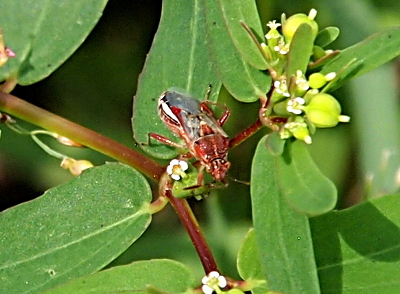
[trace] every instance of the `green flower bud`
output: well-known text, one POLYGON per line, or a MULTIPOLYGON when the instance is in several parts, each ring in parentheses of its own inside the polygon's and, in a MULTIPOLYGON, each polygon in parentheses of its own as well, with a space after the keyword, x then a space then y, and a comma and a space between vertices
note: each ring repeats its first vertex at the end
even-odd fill
POLYGON ((348 122, 350 118, 347 116, 341 116, 341 107, 338 101, 332 96, 328 94, 324 93, 320 93, 312 97, 312 98, 308 105, 303 108, 309 121, 313 123, 316 127, 323 128, 334 127, 340 122, 348 122))
POLYGON ((309 76, 309 84, 311 88, 317 89, 323 87, 326 83, 327 81, 325 75, 324 75, 320 73, 314 73, 309 76))
POLYGON ((303 97, 304 98, 306 103, 304 104, 307 105, 308 105, 312 98, 313 97, 319 93, 319 91, 320 90, 316 89, 311 88, 311 89, 307 91, 303 97))
POLYGON ((286 123, 283 129, 279 134, 282 140, 283 139, 289 138, 292 136, 307 143, 307 144, 311 144, 312 140, 309 132, 307 123, 305 122, 303 117, 299 116, 296 116, 295 120, 290 122, 286 123))
POLYGON ((282 27, 282 32, 285 38, 286 42, 290 42, 299 26, 304 23, 308 23, 312 28, 312 29, 314 36, 316 36, 318 32, 318 25, 316 21, 312 18, 316 16, 315 15, 311 13, 312 12, 316 10, 313 10, 311 11, 309 16, 300 13, 292 16, 288 18, 282 27))
POLYGON ((298 116, 295 120, 294 122, 290 122, 285 125, 285 129, 287 129, 295 138, 303 141, 308 144, 312 144, 312 139, 309 132, 307 123, 305 122, 303 118, 298 116))
POLYGON ((291 113, 289 113, 287 109, 288 104, 288 98, 287 100, 277 103, 273 106, 273 110, 275 114, 279 116, 286 117, 291 115, 291 113))

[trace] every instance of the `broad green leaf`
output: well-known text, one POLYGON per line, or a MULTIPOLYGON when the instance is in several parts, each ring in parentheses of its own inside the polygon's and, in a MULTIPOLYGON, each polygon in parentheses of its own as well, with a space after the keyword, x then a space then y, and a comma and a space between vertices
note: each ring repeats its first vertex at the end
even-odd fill
POLYGON ((265 147, 265 136, 258 144, 252 165, 251 192, 254 229, 262 264, 270 290, 279 291, 286 293, 300 293, 309 294, 320 293, 318 279, 313 250, 308 218, 304 215, 293 210, 284 199, 279 188, 277 172, 274 167, 276 159, 265 147))
POLYGON ((279 132, 273 132, 269 134, 268 134, 266 138, 266 146, 269 152, 271 152, 272 155, 277 156, 281 155, 283 153, 285 146, 286 140, 282 140, 280 137, 279 132))
MULTIPOLYGON (((148 134, 152 132, 165 136, 177 142, 180 142, 163 123, 158 116, 157 110, 158 98, 165 91, 172 87, 181 88, 200 100, 204 99, 210 85, 212 86, 210 100, 216 101, 220 87, 220 82, 214 71, 208 50, 205 32, 205 22, 201 2, 171 0, 163 2, 162 14, 159 27, 154 39, 140 78, 137 92, 134 102, 134 107, 132 121, 135 140, 141 143, 148 143, 148 134)), ((177 154, 174 149, 152 139, 151 146, 146 146, 145 150, 153 156, 160 158, 172 158, 177 154)))
POLYGON ((267 69, 268 65, 259 48, 251 37, 246 31, 241 24, 243 21, 252 31, 261 43, 264 39, 264 35, 257 8, 255 0, 238 0, 234 1, 230 0, 218 0, 218 5, 221 12, 226 23, 225 24, 230 37, 244 59, 255 68, 263 70, 267 69))
POLYGON ((283 155, 277 158, 277 170, 279 177, 279 184, 282 190, 283 195, 290 206, 295 210, 310 216, 314 216, 326 213, 335 207, 337 200, 337 190, 333 182, 323 175, 312 159, 304 143, 298 139, 292 142, 288 141, 283 155))
POLYGON ((398 293, 400 288, 400 215, 399 211, 400 201, 400 195, 391 195, 372 200, 342 211, 334 211, 322 216, 311 219, 311 225, 315 251, 322 293, 363 294, 389 294, 398 293))
POLYGON ((18 1, 2 1, 0 12, 0 25, 3 29, 6 45, 16 53, 16 57, 10 58, 6 65, 0 69, 0 80, 4 80, 10 77, 16 77, 20 85, 28 85, 43 79, 49 75, 63 63, 83 42, 98 21, 108 0, 71 1, 65 0, 50 1, 46 0, 20 0, 18 1))
POLYGON ((335 27, 327 27, 319 31, 314 43, 317 46, 324 47, 336 40, 340 33, 340 32, 339 28, 335 27))
POLYGON ((77 294, 99 293, 103 294, 120 293, 174 293, 174 294, 187 292, 194 285, 194 279, 187 267, 173 260, 160 259, 154 260, 138 261, 128 265, 115 267, 95 274, 79 278, 58 287, 45 292, 47 294, 68 294, 72 293, 77 294))
MULTIPOLYGON (((266 73, 255 68, 249 64, 238 50, 231 36, 233 28, 230 27, 231 18, 237 17, 238 10, 243 10, 238 8, 233 9, 229 3, 229 8, 235 10, 235 12, 226 11, 225 5, 230 1, 210 0, 203 0, 205 14, 207 33, 207 41, 209 46, 211 57, 223 84, 230 93, 233 96, 240 101, 245 102, 252 102, 256 101, 261 97, 265 97, 271 84, 271 79, 266 73)), ((240 47, 242 52, 244 44, 240 41, 240 47)), ((253 43, 249 39, 249 49, 253 43)), ((235 1, 235 5, 242 5, 235 1)))
POLYGON ((306 71, 312 52, 315 37, 312 31, 312 27, 307 23, 303 23, 297 29, 290 44, 289 53, 288 51, 287 58, 286 74, 288 81, 292 76, 296 76, 297 71, 301 70, 300 71, 304 74, 306 71))
POLYGON ((262 266, 260 260, 260 256, 255 237, 254 231, 255 230, 251 229, 246 236, 238 254, 237 265, 238 271, 242 279, 248 283, 253 286, 251 292, 254 294, 265 294, 268 290, 267 284, 265 280, 265 274, 263 271, 262 266))
POLYGON ((148 211, 148 206, 151 199, 151 191, 149 185, 141 174, 129 167, 121 164, 111 163, 100 167, 87 170, 79 177, 68 183, 49 190, 42 196, 34 200, 14 207, 0 213, 0 273, 1 289, 8 294, 35 293, 55 286, 75 277, 92 273, 102 268, 114 259, 130 246, 143 232, 149 224, 151 217, 148 211))
POLYGON ((326 74, 332 72, 338 73, 345 69, 338 80, 332 85, 332 89, 338 88, 351 79, 366 73, 374 69, 391 60, 400 54, 400 27, 394 27, 373 35, 359 43, 356 44, 342 51, 337 57, 333 59, 322 68, 321 73, 326 74))

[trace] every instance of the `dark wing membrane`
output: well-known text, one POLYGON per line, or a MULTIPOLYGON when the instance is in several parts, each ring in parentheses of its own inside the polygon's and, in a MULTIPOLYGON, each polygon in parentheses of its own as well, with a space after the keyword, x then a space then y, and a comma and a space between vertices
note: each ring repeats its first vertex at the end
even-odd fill
POLYGON ((226 133, 218 123, 214 117, 205 112, 201 112, 203 113, 199 114, 199 119, 201 123, 200 125, 199 136, 203 136, 215 134, 218 134, 224 137, 229 137, 226 133))
POLYGON ((192 97, 181 94, 179 92, 171 91, 166 91, 165 94, 165 99, 164 101, 171 107, 175 107, 180 109, 188 114, 199 114, 200 112, 200 102, 196 99, 192 97))

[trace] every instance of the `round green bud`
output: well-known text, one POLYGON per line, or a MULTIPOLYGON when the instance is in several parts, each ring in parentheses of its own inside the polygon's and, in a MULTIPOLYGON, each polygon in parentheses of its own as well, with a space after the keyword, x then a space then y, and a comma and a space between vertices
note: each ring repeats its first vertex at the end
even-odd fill
POLYGON ((323 87, 326 83, 327 81, 325 75, 324 75, 320 73, 314 73, 310 75, 308 81, 309 79, 309 86, 312 88, 317 89, 323 87))
POLYGON ((324 93, 319 93, 312 97, 312 98, 308 105, 303 108, 309 121, 313 123, 316 127, 323 128, 334 127, 339 123, 340 119, 341 107, 338 101, 332 96, 328 94, 324 93))
POLYGON ((291 115, 291 113, 289 113, 287 109, 288 104, 288 98, 287 100, 277 103, 273 106, 273 110, 275 114, 279 116, 286 117, 291 115))
POLYGON ((285 128, 290 131, 295 138, 303 141, 307 143, 307 144, 311 144, 312 142, 308 128, 307 123, 305 122, 303 117, 297 116, 295 120, 295 121, 285 124, 285 128))
POLYGON ((312 28, 312 33, 313 31, 314 36, 316 36, 318 32, 318 26, 317 22, 312 19, 310 19, 307 15, 299 13, 292 16, 288 18, 282 27, 282 32, 285 38, 286 42, 290 42, 299 26, 304 23, 308 23, 312 28))
POLYGON ((313 52, 312 56, 314 61, 315 61, 324 57, 325 57, 326 53, 324 49, 322 47, 318 46, 313 46, 313 52))

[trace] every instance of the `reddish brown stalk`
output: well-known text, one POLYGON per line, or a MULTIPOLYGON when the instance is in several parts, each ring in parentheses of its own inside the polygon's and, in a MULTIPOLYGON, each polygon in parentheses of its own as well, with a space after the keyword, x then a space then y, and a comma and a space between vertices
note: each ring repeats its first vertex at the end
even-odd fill
POLYGON ((207 274, 212 271, 218 271, 218 267, 210 249, 205 238, 195 217, 188 203, 185 199, 180 199, 173 196, 171 190, 166 190, 165 193, 176 212, 181 221, 184 225, 186 230, 189 235, 194 246, 198 254, 204 269, 207 274))
POLYGON ((160 178, 164 171, 164 168, 156 162, 124 145, 117 142, 111 139, 54 114, 29 103, 15 96, 0 92, 0 111, 2 111, 45 129, 56 133, 61 136, 63 136, 99 152, 109 156, 123 163, 130 165, 150 178, 157 182, 160 178))
POLYGON ((230 148, 233 148, 238 145, 242 143, 253 135, 264 126, 262 124, 259 118, 254 123, 247 128, 236 136, 230 140, 229 145, 230 148))
POLYGON ((212 271, 218 271, 218 267, 210 249, 205 238, 195 217, 188 203, 185 199, 175 198, 172 193, 173 183, 170 177, 167 173, 164 173, 159 183, 159 199, 166 197, 170 202, 184 226, 186 230, 189 235, 191 240, 200 259, 206 274, 212 271))

